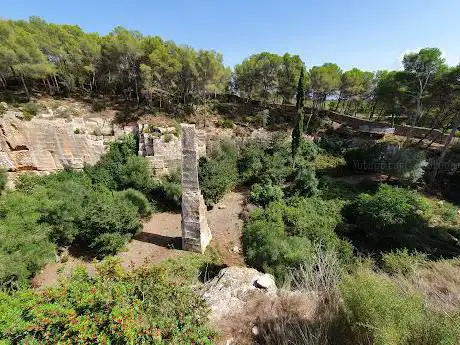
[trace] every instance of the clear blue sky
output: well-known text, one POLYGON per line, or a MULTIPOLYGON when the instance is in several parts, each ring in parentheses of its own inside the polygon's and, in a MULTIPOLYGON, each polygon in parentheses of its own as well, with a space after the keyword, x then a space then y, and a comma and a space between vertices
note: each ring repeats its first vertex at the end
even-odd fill
POLYGON ((213 49, 224 54, 224 63, 232 67, 251 54, 264 51, 299 54, 308 66, 331 62, 337 63, 344 69, 355 67, 370 70, 399 68, 401 55, 407 51, 429 46, 439 47, 443 52, 449 64, 458 64, 460 60, 460 0, 332 0, 328 1, 292 0, 137 0, 15 0, 11 1, 3 0, 0 17, 16 19, 25 19, 32 15, 39 16, 50 22, 72 24, 77 24, 85 30, 105 34, 118 24, 145 34, 155 35, 197 48, 213 49))

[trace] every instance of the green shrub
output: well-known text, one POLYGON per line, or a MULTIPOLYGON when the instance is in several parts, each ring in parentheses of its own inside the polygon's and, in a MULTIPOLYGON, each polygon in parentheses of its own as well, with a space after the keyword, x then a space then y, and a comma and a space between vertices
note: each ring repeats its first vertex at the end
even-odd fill
POLYGON ((410 148, 402 148, 393 155, 389 156, 386 160, 386 166, 383 172, 396 177, 403 183, 408 184, 412 184, 420 180, 423 176, 425 171, 424 169, 428 164, 424 151, 410 148))
POLYGON ((299 169, 297 174, 294 180, 292 185, 290 187, 290 195, 303 196, 307 197, 312 196, 318 194, 319 190, 318 188, 319 182, 316 176, 314 168, 308 166, 299 169))
POLYGON ((265 151, 268 150, 268 146, 254 141, 250 141, 244 145, 241 150, 238 162, 238 166, 240 177, 242 182, 246 184, 251 184, 260 181, 260 176, 264 168, 264 161, 265 151))
POLYGON ((326 154, 322 153, 324 154, 319 154, 316 158, 314 164, 316 169, 319 170, 329 170, 336 169, 340 167, 345 166, 346 163, 343 157, 329 154, 326 154))
POLYGON ((117 253, 118 251, 123 250, 127 243, 131 238, 130 234, 123 234, 116 232, 112 233, 106 232, 101 234, 94 238, 90 244, 89 247, 96 250, 98 254, 103 255, 112 255, 117 253))
POLYGON ((387 277, 379 275, 360 268, 354 275, 345 278, 341 287, 342 296, 354 331, 355 343, 364 344, 386 345, 390 344, 401 345, 406 344, 412 329, 423 320, 424 307, 422 298, 417 295, 405 295, 393 280, 387 277))
MULTIPOLYGON (((285 137, 276 138, 270 143, 258 143, 254 141, 248 143, 242 148, 238 163, 239 171, 242 182, 246 184, 260 183, 263 184, 270 182, 275 185, 280 185, 292 180, 298 171, 293 169, 290 146, 285 137)), ((296 168, 300 169, 314 166, 313 165, 318 152, 318 148, 313 142, 307 141, 302 141, 296 160, 296 168)))
POLYGON ((7 171, 3 169, 0 169, 0 192, 1 192, 5 189, 8 179, 7 171))
POLYGON ((159 206, 166 209, 179 210, 181 206, 181 200, 182 196, 180 171, 176 170, 169 174, 162 177, 154 183, 154 186, 151 193, 149 197, 150 199, 155 201, 159 206))
POLYGON ((234 127, 234 124, 232 120, 230 119, 222 119, 224 120, 219 120, 218 125, 219 127, 224 128, 228 128, 230 129, 234 127))
POLYGON ((23 290, 10 294, 0 292, 0 337, 8 343, 29 344, 198 344, 209 345, 215 343, 217 335, 206 326, 208 308, 198 295, 182 284, 168 280, 162 267, 141 268, 127 274, 115 260, 109 260, 97 265, 98 274, 92 279, 83 268, 76 269, 71 277, 62 281, 58 286, 41 290, 23 290))
POLYGON ((24 117, 26 120, 30 120, 30 119, 38 114, 41 108, 39 104, 34 102, 30 102, 23 104, 20 108, 23 113, 24 117))
POLYGON ((238 180, 237 159, 236 148, 231 142, 221 142, 216 150, 213 151, 209 157, 200 159, 199 166, 199 173, 200 187, 206 204, 209 206, 217 203, 224 194, 234 188, 238 180))
POLYGON ((145 193, 149 192, 152 186, 151 171, 148 162, 145 158, 137 156, 137 141, 133 135, 127 135, 121 140, 111 144, 108 153, 102 156, 100 160, 93 166, 86 166, 84 170, 91 178, 94 184, 103 184, 108 188, 114 190, 121 190, 129 188, 133 188, 141 191, 145 193))
POLYGON ((345 151, 344 156, 347 166, 350 170, 358 172, 365 172, 369 173, 378 172, 383 172, 385 165, 385 150, 384 145, 376 145, 374 146, 358 148, 352 148, 345 151))
POLYGON ((138 207, 126 199, 123 194, 117 193, 113 193, 103 187, 90 192, 90 197, 86 202, 84 206, 84 216, 77 222, 79 231, 76 240, 93 249, 98 253, 103 255, 108 254, 114 254, 126 244, 127 240, 142 229, 142 224, 139 219, 138 207), (107 234, 117 234, 116 241, 111 241, 113 251, 107 253, 105 246, 107 243, 107 234), (124 243, 121 243, 121 236, 125 238, 124 243), (117 248, 115 244, 119 245, 117 248))
POLYGON ((174 137, 173 134, 169 133, 166 133, 163 138, 163 140, 167 143, 171 142, 172 141, 174 137))
POLYGON ((286 203, 282 202, 273 202, 264 209, 257 209, 251 213, 250 219, 245 226, 242 237, 243 247, 246 262, 252 266, 274 274, 278 280, 283 280, 288 268, 293 268, 309 264, 315 255, 315 246, 320 243, 326 251, 335 251, 342 263, 348 262, 352 255, 352 247, 346 242, 339 239, 333 230, 340 221, 340 214, 341 204, 334 201, 325 201, 315 197, 313 198, 293 198, 286 203))
POLYGON ((49 240, 50 227, 45 223, 40 223, 40 200, 33 195, 17 192, 10 192, 0 198, 0 287, 13 288, 18 286, 27 284, 29 278, 34 274, 39 271, 44 264, 54 257, 55 244, 49 240))
POLYGON ((149 195, 155 191, 155 185, 150 176, 150 169, 145 159, 133 155, 137 146, 134 137, 128 136, 123 141, 113 144, 109 152, 101 158, 100 162, 94 166, 86 166, 83 172, 69 171, 62 171, 46 176, 23 175, 18 179, 15 192, 6 193, 0 197, 0 216, 1 220, 0 231, 0 286, 12 286, 24 283, 48 261, 52 258, 56 245, 65 246, 77 244, 81 247, 91 248, 98 255, 112 254, 124 247, 127 241, 143 227, 139 217, 146 217, 153 211, 146 197, 140 191, 149 195), (136 188, 118 192, 127 188, 136 188))
POLYGON ((274 201, 281 201, 284 195, 283 191, 281 187, 276 185, 272 185, 271 183, 262 185, 257 183, 252 186, 250 193, 250 201, 255 204, 265 206, 274 201))
POLYGON ((368 247, 377 249, 388 250, 395 248, 403 248, 407 246, 411 236, 419 228, 424 226, 423 218, 415 211, 420 208, 420 205, 416 193, 402 188, 392 187, 385 185, 381 185, 378 191, 373 195, 365 194, 361 194, 352 202, 344 208, 343 213, 347 223, 354 225, 350 235, 358 240, 367 242, 368 247))
POLYGON ((137 190, 131 189, 126 189, 128 190, 121 191, 120 194, 129 201, 136 206, 137 206, 139 215, 143 218, 147 218, 148 217, 153 213, 153 209, 150 203, 145 195, 137 190))
POLYGON ((360 250, 375 252, 376 251, 388 251, 406 248, 411 251, 415 250, 426 253, 435 258, 443 257, 448 258, 460 255, 460 250, 454 238, 444 229, 438 229, 431 227, 424 215, 424 205, 418 193, 402 188, 381 185, 375 195, 361 194, 353 201, 344 207, 343 212, 344 220, 348 224, 345 235, 351 239, 360 250))
POLYGON ((403 250, 398 250, 388 253, 383 254, 381 259, 382 263, 381 266, 383 271, 389 274, 411 275, 425 263, 427 259, 426 255, 418 252, 411 253, 406 249, 401 249, 403 250))
POLYGON ((74 135, 75 133, 77 135, 82 133, 80 129, 78 128, 77 127, 74 131, 74 135))
POLYGON ((447 314, 440 314, 427 309, 421 296, 411 291, 404 291, 398 286, 397 282, 384 275, 379 275, 368 270, 361 268, 355 273, 345 278, 340 288, 345 308, 352 331, 352 338, 348 343, 370 345, 433 345, 437 344, 454 345, 460 342, 460 313, 451 315, 447 314))

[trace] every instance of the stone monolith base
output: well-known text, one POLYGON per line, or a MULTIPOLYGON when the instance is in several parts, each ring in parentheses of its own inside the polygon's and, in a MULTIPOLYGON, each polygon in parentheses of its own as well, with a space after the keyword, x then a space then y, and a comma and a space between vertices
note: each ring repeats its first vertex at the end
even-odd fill
POLYGON ((204 253, 204 252, 212 237, 206 218, 206 206, 199 187, 198 174, 198 149, 195 129, 195 125, 181 124, 182 134, 181 183, 182 189, 182 249, 184 250, 204 253))

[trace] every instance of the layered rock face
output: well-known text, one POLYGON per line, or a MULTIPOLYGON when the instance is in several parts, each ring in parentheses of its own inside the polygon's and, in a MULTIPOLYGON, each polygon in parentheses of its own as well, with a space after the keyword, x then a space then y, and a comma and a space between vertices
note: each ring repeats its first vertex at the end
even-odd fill
POLYGON ((129 127, 121 128, 113 124, 108 120, 97 118, 74 118, 70 120, 60 119, 45 119, 35 118, 29 121, 18 119, 12 114, 7 113, 0 118, 0 168, 6 169, 13 172, 20 171, 52 171, 66 168, 81 169, 85 163, 92 164, 96 163, 107 148, 109 143, 126 133, 136 131, 138 127, 129 127))
MULTIPOLYGON (((164 128, 158 127, 153 130, 146 124, 139 124, 139 155, 147 158, 151 163, 153 174, 155 176, 159 176, 167 174, 181 166, 181 159, 182 143, 177 130, 175 127, 168 127, 164 128)), ((206 156, 206 133, 202 130, 196 130, 196 139, 198 156, 202 157, 206 156)))

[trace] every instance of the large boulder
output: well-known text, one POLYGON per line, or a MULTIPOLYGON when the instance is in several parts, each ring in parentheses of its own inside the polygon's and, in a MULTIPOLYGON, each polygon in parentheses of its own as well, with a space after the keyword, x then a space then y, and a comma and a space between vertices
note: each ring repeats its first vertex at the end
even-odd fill
POLYGON ((221 270, 217 276, 206 283, 202 292, 201 296, 211 306, 211 319, 218 320, 232 314, 236 314, 244 309, 249 302, 264 296, 275 296, 277 292, 277 288, 273 276, 262 273, 252 268, 240 267, 229 267, 221 270))

